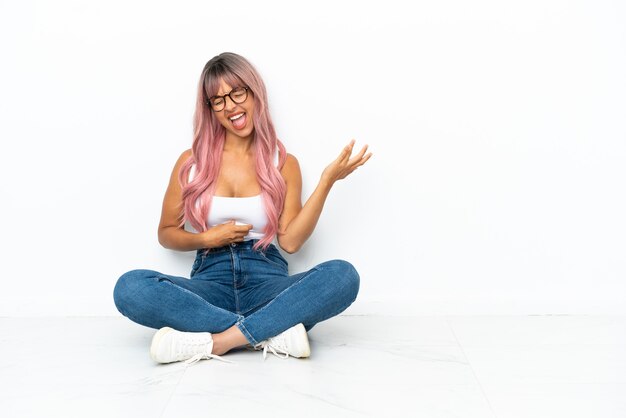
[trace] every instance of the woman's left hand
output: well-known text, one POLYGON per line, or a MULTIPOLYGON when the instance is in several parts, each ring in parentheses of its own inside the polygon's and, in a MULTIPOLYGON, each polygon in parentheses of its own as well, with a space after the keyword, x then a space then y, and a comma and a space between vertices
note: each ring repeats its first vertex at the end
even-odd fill
POLYGON ((342 151, 336 160, 331 163, 322 173, 322 180, 328 181, 332 185, 335 181, 343 179, 350 174, 357 168, 364 164, 372 155, 371 152, 365 155, 368 145, 365 145, 358 154, 351 158, 350 159, 355 142, 354 138, 342 151))

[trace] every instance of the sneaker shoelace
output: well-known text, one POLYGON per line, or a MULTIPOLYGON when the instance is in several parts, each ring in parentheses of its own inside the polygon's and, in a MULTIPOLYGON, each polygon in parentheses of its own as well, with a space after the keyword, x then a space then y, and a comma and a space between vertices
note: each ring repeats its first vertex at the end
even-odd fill
POLYGON ((232 363, 235 364, 235 362, 225 359, 223 357, 216 355, 208 353, 198 353, 190 358, 183 362, 187 365, 191 365, 194 364, 200 360, 203 359, 208 359, 212 358, 220 360, 224 362, 232 363))
POLYGON ((187 359, 184 363, 188 366, 194 364, 202 359, 216 359, 230 363, 235 363, 235 362, 225 359, 221 356, 210 353, 213 344, 207 344, 205 340, 200 340, 192 338, 188 338, 190 339, 181 344, 178 349, 177 355, 176 357, 181 359, 188 357, 191 353, 196 353, 196 354, 187 359))
POLYGON ((265 358, 266 360, 268 350, 278 357, 285 359, 289 357, 289 355, 285 338, 283 335, 279 335, 266 340, 261 342, 259 346, 263 348, 263 357, 265 362, 265 358), (277 352, 283 352, 284 356, 281 355, 277 352))

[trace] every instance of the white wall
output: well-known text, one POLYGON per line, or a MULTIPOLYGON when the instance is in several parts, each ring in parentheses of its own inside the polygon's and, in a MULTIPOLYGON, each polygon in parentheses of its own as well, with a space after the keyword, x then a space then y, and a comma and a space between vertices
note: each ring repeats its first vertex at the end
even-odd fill
POLYGON ((191 144, 191 126, 196 84, 205 61, 223 51, 235 51, 252 60, 265 78, 278 135, 300 162, 304 179, 304 200, 312 192, 322 170, 351 138, 370 145, 374 158, 332 191, 315 233, 300 253, 288 257, 294 273, 335 257, 352 261, 361 273, 361 294, 346 313, 434 314, 501 313, 556 314, 626 312, 626 234, 624 184, 626 176, 626 7, 619 1, 443 1, 418 3, 406 9, 408 2, 279 2, 196 2, 113 1, 28 1, 0 2, 0 89, 2 285, 0 315, 116 315, 111 293, 116 280, 126 270, 145 267, 187 277, 194 255, 163 249, 156 236, 163 195, 176 157, 191 144))

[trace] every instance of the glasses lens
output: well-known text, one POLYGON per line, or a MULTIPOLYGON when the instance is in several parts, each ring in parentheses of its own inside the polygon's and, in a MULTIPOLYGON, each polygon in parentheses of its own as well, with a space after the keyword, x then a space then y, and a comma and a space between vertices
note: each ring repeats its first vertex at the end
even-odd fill
POLYGON ((219 97, 217 98, 211 98, 210 100, 211 106, 213 109, 213 110, 217 111, 221 110, 224 106, 225 102, 224 98, 219 97))
POLYGON ((235 89, 230 93, 230 96, 235 103, 242 103, 246 100, 247 96, 247 91, 244 87, 239 87, 235 89))

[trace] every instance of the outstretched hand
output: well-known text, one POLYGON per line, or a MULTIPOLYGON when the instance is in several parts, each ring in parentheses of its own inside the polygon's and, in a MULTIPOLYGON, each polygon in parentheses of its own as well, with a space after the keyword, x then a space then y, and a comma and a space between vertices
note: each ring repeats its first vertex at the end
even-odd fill
POLYGON ((353 138, 348 145, 344 147, 338 158, 331 163, 322 173, 322 179, 331 183, 331 184, 338 180, 343 179, 350 174, 356 169, 362 165, 372 156, 371 152, 365 155, 368 145, 365 145, 358 154, 351 158, 350 159, 355 142, 353 138))

